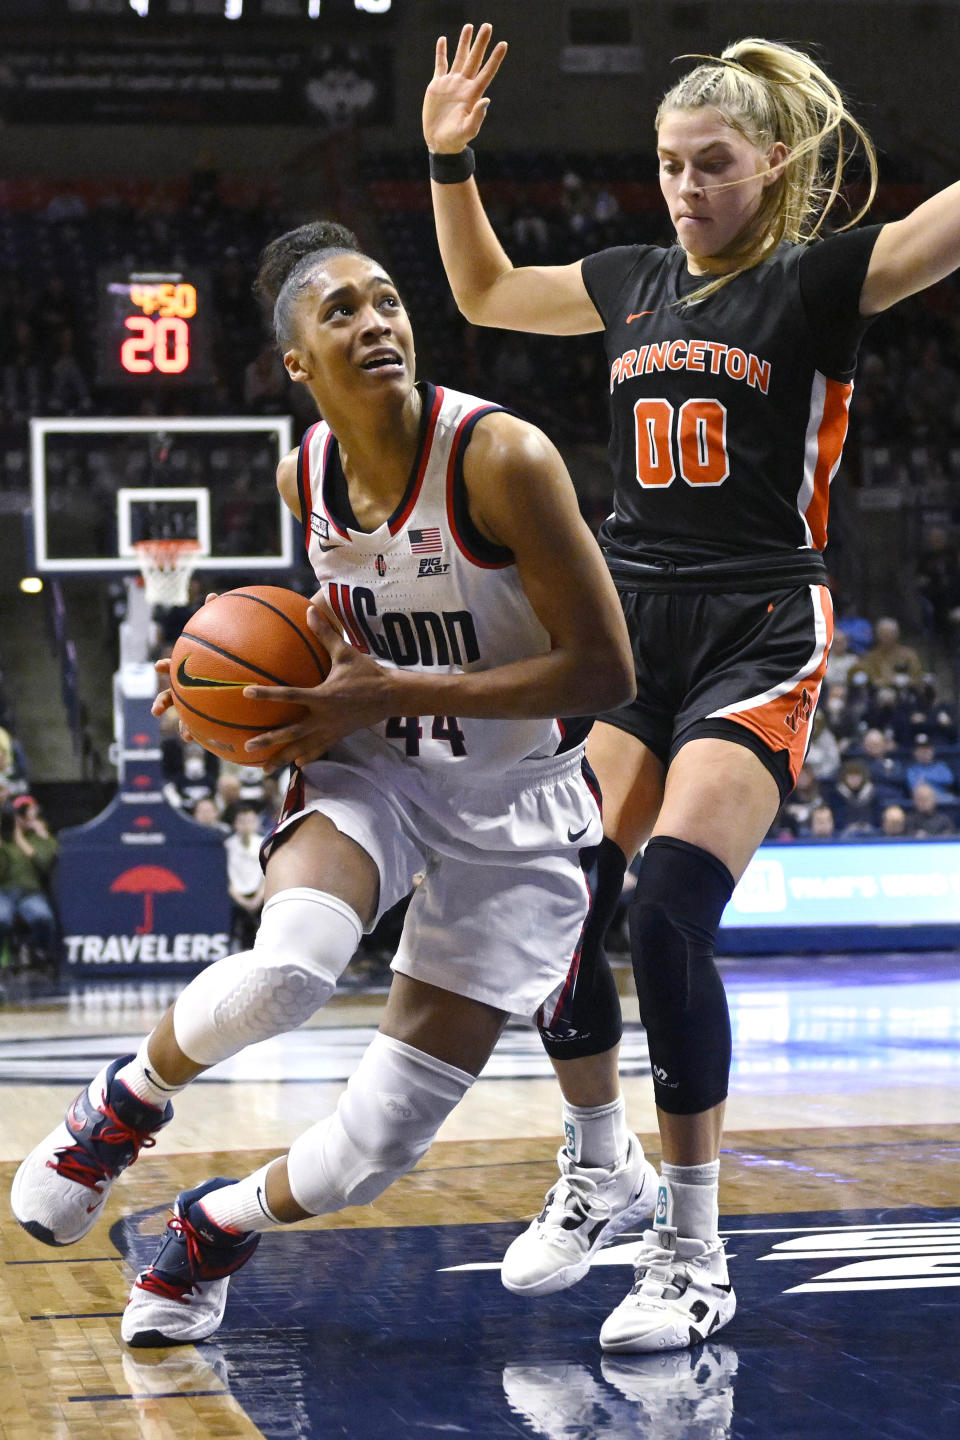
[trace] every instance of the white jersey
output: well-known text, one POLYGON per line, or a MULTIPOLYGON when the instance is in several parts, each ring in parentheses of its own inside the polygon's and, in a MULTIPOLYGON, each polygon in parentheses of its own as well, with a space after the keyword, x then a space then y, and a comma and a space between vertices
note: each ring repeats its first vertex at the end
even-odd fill
MULTIPOLYGON (((324 421, 313 425, 300 444, 298 482, 310 561, 329 605, 353 645, 385 666, 442 674, 485 670, 550 650, 550 637, 526 597, 512 553, 482 537, 470 520, 463 476, 464 456, 477 420, 501 407, 453 390, 420 384, 423 405, 420 439, 408 485, 394 513, 372 533, 358 529, 349 502, 337 441, 324 421)), ((522 762, 547 758, 577 747, 585 738, 590 720, 530 719, 485 719, 446 716, 397 716, 348 738, 349 746, 388 746, 422 768, 457 767, 459 782, 473 784, 522 762)))

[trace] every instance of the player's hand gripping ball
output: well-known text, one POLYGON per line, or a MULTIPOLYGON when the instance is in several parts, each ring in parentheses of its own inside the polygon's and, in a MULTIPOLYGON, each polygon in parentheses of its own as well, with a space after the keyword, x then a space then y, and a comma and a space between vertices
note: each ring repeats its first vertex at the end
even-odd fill
POLYGON ((309 599, 293 591, 273 586, 248 586, 223 593, 201 607, 188 621, 171 653, 169 681, 175 707, 184 725, 202 747, 227 760, 246 765, 269 766, 279 746, 252 754, 244 750, 247 739, 297 721, 306 713, 304 705, 246 698, 242 691, 249 685, 277 685, 311 689, 329 674, 329 656, 306 622, 309 599))

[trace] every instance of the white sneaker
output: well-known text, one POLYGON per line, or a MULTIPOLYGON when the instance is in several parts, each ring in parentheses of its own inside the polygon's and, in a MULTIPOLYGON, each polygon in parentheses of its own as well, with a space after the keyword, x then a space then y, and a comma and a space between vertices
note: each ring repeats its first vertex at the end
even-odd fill
POLYGON ((516 1294, 543 1295, 570 1287, 587 1275, 594 1252, 625 1230, 649 1219, 653 1213, 659 1181, 656 1170, 644 1157, 639 1141, 631 1134, 625 1163, 614 1170, 578 1166, 562 1148, 557 1155, 561 1176, 548 1193, 541 1214, 507 1247, 500 1274, 505 1287, 516 1294))
POLYGON ((230 1276, 249 1260, 260 1241, 259 1232, 236 1233, 225 1231, 207 1218, 201 1202, 208 1192, 236 1182, 218 1177, 178 1196, 172 1217, 168 1222, 166 1234, 152 1263, 137 1276, 121 1322, 121 1336, 125 1343, 133 1348, 193 1344, 209 1337, 219 1328, 224 1316, 230 1276))
POLYGON ((719 1239, 711 1243, 695 1238, 678 1237, 675 1228, 667 1227, 644 1231, 644 1241, 634 1259, 636 1281, 626 1297, 607 1318, 600 1331, 600 1344, 604 1351, 643 1353, 686 1348, 701 1343, 728 1322, 736 1311, 736 1299, 729 1279, 723 1243, 719 1239))
POLYGON ((138 1158, 140 1150, 155 1145, 155 1133, 173 1117, 173 1106, 169 1102, 163 1111, 139 1099, 114 1076, 133 1056, 124 1056, 105 1067, 72 1103, 63 1122, 29 1153, 17 1170, 11 1190, 11 1207, 18 1223, 36 1239, 51 1246, 71 1245, 86 1235, 99 1218, 115 1179, 138 1158))

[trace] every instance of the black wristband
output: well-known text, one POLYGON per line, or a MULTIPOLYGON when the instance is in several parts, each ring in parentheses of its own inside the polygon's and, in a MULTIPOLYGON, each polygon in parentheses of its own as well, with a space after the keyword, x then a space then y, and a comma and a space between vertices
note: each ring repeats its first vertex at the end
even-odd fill
POLYGON ((437 184, 455 184, 464 182, 476 172, 475 154, 469 144, 459 153, 440 153, 428 152, 430 177, 437 184))

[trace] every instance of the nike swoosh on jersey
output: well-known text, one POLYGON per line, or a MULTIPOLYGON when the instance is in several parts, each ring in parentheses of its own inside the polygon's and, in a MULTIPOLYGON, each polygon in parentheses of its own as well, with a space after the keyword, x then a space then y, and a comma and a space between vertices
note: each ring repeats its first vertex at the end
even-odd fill
POLYGON ((574 833, 571 829, 568 829, 568 843, 573 844, 583 836, 590 827, 590 821, 583 827, 574 833))
POLYGON ((248 681, 234 682, 191 675, 186 669, 187 657, 180 661, 177 671, 177 683, 184 689, 199 688, 210 689, 233 688, 243 688, 252 682, 248 681))
POLYGON ((630 324, 633 320, 654 314, 655 310, 651 309, 640 312, 631 313, 626 318, 626 324, 630 324))

